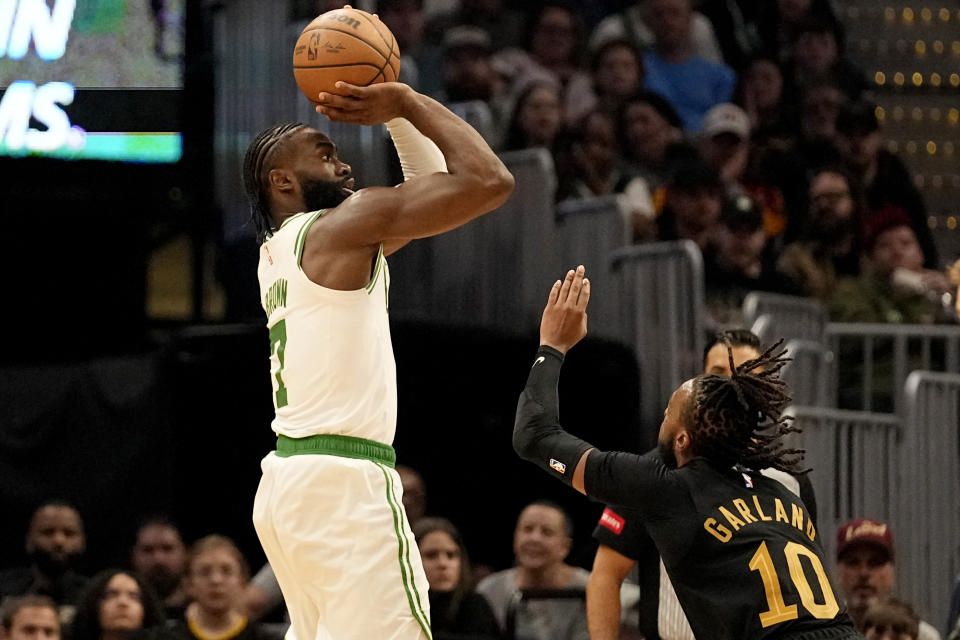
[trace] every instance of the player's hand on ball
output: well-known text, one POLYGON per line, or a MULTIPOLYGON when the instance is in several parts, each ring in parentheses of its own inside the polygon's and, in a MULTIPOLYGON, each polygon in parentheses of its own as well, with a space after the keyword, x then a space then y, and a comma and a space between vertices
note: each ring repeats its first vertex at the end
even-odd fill
POLYGON ((585 276, 585 268, 581 265, 575 270, 570 270, 563 281, 557 281, 552 288, 542 318, 540 330, 540 344, 552 347, 564 354, 587 334, 587 316, 586 309, 590 296, 590 282, 585 276))
POLYGON ((335 86, 339 94, 324 92, 319 94, 316 111, 333 121, 367 125, 380 124, 404 115, 408 99, 414 94, 411 88, 403 83, 393 82, 384 82, 362 87, 338 81, 335 86))

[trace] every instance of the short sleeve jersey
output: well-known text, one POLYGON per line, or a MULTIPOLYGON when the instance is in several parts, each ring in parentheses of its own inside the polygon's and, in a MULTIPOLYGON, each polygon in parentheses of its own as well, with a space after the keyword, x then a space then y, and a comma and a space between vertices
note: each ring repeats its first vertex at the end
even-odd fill
MULTIPOLYGON (((801 500, 781 484, 754 472, 720 468, 703 459, 696 459, 677 469, 667 468, 656 455, 592 452, 587 461, 585 484, 587 494, 615 506, 613 514, 626 507, 643 520, 648 534, 656 545, 692 629, 698 639, 771 638, 821 629, 832 629, 842 635, 853 634, 852 623, 840 605, 825 567, 818 534, 801 500)), ((635 541, 640 532, 631 530, 628 535, 635 541)))
POLYGON ((346 291, 325 288, 310 280, 300 266, 310 228, 326 211, 299 213, 289 218, 261 245, 258 272, 262 305, 266 314, 270 340, 271 375, 276 416, 271 427, 276 433, 296 438, 320 434, 343 435, 391 444, 395 435, 397 406, 396 371, 389 326, 388 305, 389 271, 381 249, 371 266, 371 278, 364 288, 346 291))

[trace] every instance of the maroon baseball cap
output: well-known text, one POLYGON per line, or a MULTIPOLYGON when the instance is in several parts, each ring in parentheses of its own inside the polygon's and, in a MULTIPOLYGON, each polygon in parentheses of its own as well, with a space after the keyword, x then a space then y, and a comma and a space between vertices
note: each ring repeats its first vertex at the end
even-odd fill
POLYGON ((850 549, 859 545, 868 545, 880 550, 892 561, 894 557, 894 549, 892 535, 890 528, 886 523, 867 518, 862 518, 848 522, 840 527, 837 534, 837 558, 840 559, 850 549))

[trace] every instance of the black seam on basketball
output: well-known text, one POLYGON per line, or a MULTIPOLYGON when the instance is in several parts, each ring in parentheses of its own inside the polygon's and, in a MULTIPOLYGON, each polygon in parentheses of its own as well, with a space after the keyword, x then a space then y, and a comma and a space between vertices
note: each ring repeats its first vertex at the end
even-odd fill
POLYGON ((305 33, 322 30, 327 30, 341 33, 355 38, 366 44, 384 58, 388 57, 374 44, 362 37, 344 30, 324 26, 322 27, 316 27, 312 29, 306 29, 301 33, 301 37, 305 33))
POLYGON ((370 85, 375 83, 378 77, 383 76, 384 80, 386 80, 386 78, 381 68, 379 72, 370 79, 364 86, 370 86, 370 85))
MULTIPOLYGON (((383 34, 379 30, 376 25, 365 12, 359 12, 359 15, 372 25, 375 31, 381 38, 386 46, 392 51, 393 48, 391 43, 387 41, 383 34)), ((393 37, 392 31, 390 32, 392 37, 393 37)))
MULTIPOLYGON (((378 76, 382 75, 386 82, 386 77, 383 72, 386 67, 389 63, 390 56, 385 59, 385 60, 383 65, 378 69, 378 74, 374 76, 372 80, 365 85, 368 86, 374 82, 378 76)), ((392 56, 392 51, 390 55, 392 56)))
POLYGON ((337 68, 344 67, 363 66, 367 66, 379 69, 383 69, 374 63, 362 62, 358 62, 356 63, 346 63, 326 65, 320 65, 300 66, 294 65, 293 69, 305 70, 312 69, 337 68))

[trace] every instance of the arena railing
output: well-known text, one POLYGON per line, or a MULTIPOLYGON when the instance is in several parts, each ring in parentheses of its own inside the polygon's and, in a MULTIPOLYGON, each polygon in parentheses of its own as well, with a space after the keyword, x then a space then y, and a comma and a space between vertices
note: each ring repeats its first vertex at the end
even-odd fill
POLYGON ((629 230, 615 197, 599 197, 564 201, 557 206, 556 213, 559 257, 561 261, 560 274, 579 264, 585 265, 592 292, 589 313, 590 335, 597 337, 619 339, 623 333, 619 325, 619 301, 611 258, 614 253, 630 244, 629 230))
POLYGON ((834 395, 827 387, 830 376, 830 372, 834 364, 833 354, 821 343, 809 340, 794 340, 786 342, 787 356, 791 359, 782 370, 782 377, 790 386, 794 403, 801 406, 830 407, 834 395))
POLYGON ((704 279, 702 255, 697 245, 689 240, 676 242, 654 243, 628 247, 614 253, 612 265, 618 288, 620 339, 635 349, 643 382, 641 390, 641 423, 645 429, 655 428, 662 420, 662 412, 674 390, 685 381, 701 372, 704 340, 704 279))
POLYGON ((784 414, 794 416, 794 424, 802 429, 801 433, 788 435, 788 444, 806 450, 804 466, 812 469, 809 477, 816 493, 819 537, 826 556, 832 560, 836 558, 836 531, 844 522, 861 517, 870 517, 890 524, 895 532, 905 526, 899 510, 900 498, 898 471, 901 467, 901 421, 893 415, 810 407, 792 406, 784 414))
POLYGON ((828 348, 834 353, 836 362, 829 387, 837 393, 837 406, 847 409, 903 413, 904 385, 910 372, 914 370, 960 372, 960 326, 870 324, 864 323, 829 323, 826 330, 828 348))
POLYGON ((822 303, 813 299, 766 292, 755 291, 748 294, 744 300, 742 311, 747 325, 766 343, 781 338, 823 342, 825 330, 828 320, 828 314, 822 303))
POLYGON ((901 508, 906 526, 895 532, 899 539, 895 544, 902 560, 898 565, 898 583, 900 592, 909 602, 926 605, 934 625, 939 626, 947 619, 948 597, 956 576, 960 570, 960 436, 960 376, 955 369, 950 373, 915 371, 908 376, 905 386, 904 441, 904 464, 901 468, 902 494, 901 508))

